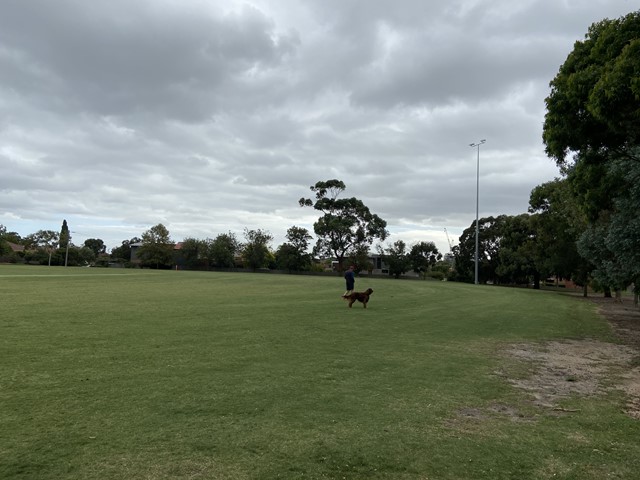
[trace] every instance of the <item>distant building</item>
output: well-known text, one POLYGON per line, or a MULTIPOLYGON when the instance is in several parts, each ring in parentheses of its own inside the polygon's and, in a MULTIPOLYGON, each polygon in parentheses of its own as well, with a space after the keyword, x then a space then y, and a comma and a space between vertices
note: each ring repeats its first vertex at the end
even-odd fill
POLYGON ((24 252, 25 251, 25 247, 23 245, 17 244, 10 242, 6 242, 14 253, 24 252))

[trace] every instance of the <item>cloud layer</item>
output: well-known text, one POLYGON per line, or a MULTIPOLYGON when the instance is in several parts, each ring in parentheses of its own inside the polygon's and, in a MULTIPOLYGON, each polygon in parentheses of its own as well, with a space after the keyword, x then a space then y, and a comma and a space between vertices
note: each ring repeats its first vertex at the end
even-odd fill
POLYGON ((0 33, 0 223, 24 236, 40 229, 58 229, 66 218, 78 244, 89 238, 101 238, 111 248, 161 222, 178 242, 186 237, 207 238, 232 230, 242 237, 244 227, 269 230, 280 244, 288 227, 296 225, 311 229, 317 214, 296 204, 316 181, 337 178, 347 183, 346 195, 358 197, 389 224, 393 240, 433 241, 446 252, 445 227, 453 240, 475 220, 476 152, 469 144, 487 138, 480 150, 480 215, 525 213, 531 188, 559 174, 552 161, 545 157, 541 134, 548 84, 568 54, 593 22, 630 13, 632 6, 627 0, 538 0, 376 1, 210 2, 202 0, 147 1, 13 0, 3 4, 0 33))

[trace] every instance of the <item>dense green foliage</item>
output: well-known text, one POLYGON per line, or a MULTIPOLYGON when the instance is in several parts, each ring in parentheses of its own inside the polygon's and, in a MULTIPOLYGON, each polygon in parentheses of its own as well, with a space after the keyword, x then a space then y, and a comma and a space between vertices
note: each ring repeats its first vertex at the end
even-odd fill
POLYGON ((244 235, 245 237, 245 242, 241 247, 242 257, 246 267, 255 271, 260 268, 268 268, 268 263, 271 258, 269 248, 269 243, 273 240, 273 236, 269 232, 259 229, 253 230, 245 229, 244 235))
POLYGON ((355 258, 364 251, 368 252, 369 248, 375 240, 384 241, 388 235, 386 228, 387 223, 377 215, 370 212, 363 202, 355 197, 339 199, 340 194, 346 189, 344 182, 335 179, 324 181, 320 181, 310 188, 315 194, 315 200, 301 198, 299 202, 300 206, 312 207, 323 214, 314 224, 314 231, 318 238, 314 251, 319 257, 333 257, 337 259, 339 266, 343 266, 345 258, 350 256, 355 258))
POLYGON ((88 248, 93 251, 96 256, 106 253, 106 246, 102 239, 94 238, 90 238, 84 241, 84 246, 88 248))
POLYGON ((543 136, 547 152, 563 169, 577 208, 584 214, 587 224, 577 236, 580 255, 595 267, 593 273, 600 284, 617 289, 640 283, 640 263, 637 252, 638 238, 638 165, 640 158, 640 10, 617 19, 606 19, 591 26, 584 40, 577 43, 551 84, 551 93, 546 100, 547 108, 543 136))
POLYGON ((578 153, 579 161, 594 163, 606 162, 612 157, 628 155, 638 144, 640 133, 638 126, 640 111, 640 10, 618 19, 605 19, 592 25, 583 41, 576 42, 572 51, 551 83, 551 94, 546 98, 547 112, 545 119, 543 136, 548 154, 561 165, 567 165, 567 155, 572 152, 578 153))
POLYGON ((389 265, 389 274, 397 278, 411 269, 411 261, 406 243, 401 240, 397 240, 385 248, 381 246, 379 249, 379 254, 383 256, 384 261, 389 265))
POLYGON ((157 224, 142 234, 142 245, 137 252, 137 257, 143 265, 158 268, 164 268, 171 267, 174 263, 174 245, 170 237, 168 229, 162 224, 157 224))
POLYGON ((301 227, 293 226, 287 230, 286 237, 288 241, 278 247, 275 255, 277 268, 282 270, 291 271, 302 271, 311 269, 312 260, 311 256, 308 252, 309 244, 313 237, 309 233, 307 229, 301 227))
POLYGON ((235 255, 239 252, 241 245, 234 233, 229 232, 224 234, 220 234, 210 243, 208 252, 209 258, 212 265, 223 268, 231 268, 235 266, 235 255))
POLYGON ((426 242, 422 241, 412 246, 409 255, 411 267, 415 272, 423 275, 424 276, 442 257, 438 250, 433 242, 426 242))
POLYGON ((26 237, 25 244, 28 247, 33 247, 42 251, 47 257, 48 265, 51 265, 51 258, 59 243, 59 234, 52 230, 40 230, 26 237))

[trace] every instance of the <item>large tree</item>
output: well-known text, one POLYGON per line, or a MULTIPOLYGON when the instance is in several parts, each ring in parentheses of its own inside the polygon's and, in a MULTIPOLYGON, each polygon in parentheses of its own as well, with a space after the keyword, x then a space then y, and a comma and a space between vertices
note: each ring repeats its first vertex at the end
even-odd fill
POLYGON ((624 248, 638 239, 633 227, 638 208, 628 210, 626 206, 635 204, 631 187, 638 179, 630 179, 627 174, 640 160, 640 51, 640 10, 617 19, 613 20, 606 19, 591 26, 584 41, 577 42, 557 75, 551 82, 551 92, 546 101, 547 106, 543 134, 547 152, 563 170, 588 224, 580 240, 580 251, 594 265, 601 281, 608 280, 613 288, 621 287, 620 283, 628 282, 640 275, 640 266, 636 262, 633 248, 624 248), (613 265, 624 266, 633 270, 624 274, 613 265), (604 245, 600 241, 603 235, 612 240, 604 245))
POLYGON ((624 158, 610 164, 609 168, 621 181, 621 187, 611 200, 613 208, 600 214, 599 218, 589 224, 578 240, 578 249, 585 258, 589 258, 595 267, 593 274, 599 285, 605 289, 609 287, 618 293, 629 285, 634 283, 635 302, 638 302, 638 287, 640 283, 640 216, 637 209, 640 204, 640 163, 630 158, 624 158))
POLYGON ((425 277, 427 272, 439 261, 443 258, 439 252, 434 242, 427 242, 423 241, 413 245, 409 253, 409 255, 411 266, 415 272, 425 277))
POLYGON ((235 258, 240 249, 241 245, 236 236, 233 232, 226 233, 217 235, 213 241, 209 243, 207 254, 207 258, 210 264, 216 267, 223 268, 233 268, 235 265, 235 258))
POLYGON ((567 179, 557 179, 534 187, 531 193, 529 203, 529 211, 531 215, 532 228, 535 232, 534 252, 536 268, 544 278, 551 276, 558 278, 571 279, 585 288, 588 282, 588 274, 592 268, 588 261, 579 254, 576 243, 580 235, 586 229, 586 219, 577 204, 567 179))
POLYGON ((505 217, 502 226, 496 274, 500 283, 516 285, 527 285, 533 278, 534 288, 539 288, 540 280, 540 274, 536 265, 536 242, 537 232, 534 230, 532 216, 525 214, 505 217))
POLYGON ((253 270, 267 266, 269 259, 269 244, 273 239, 272 235, 267 231, 259 230, 261 229, 253 230, 245 229, 244 234, 246 242, 244 244, 242 248, 242 254, 245 265, 253 270))
POLYGON ((35 233, 27 236, 26 240, 27 246, 31 247, 32 246, 42 250, 46 252, 48 256, 48 265, 51 266, 51 258, 59 243, 60 237, 58 233, 52 230, 40 230, 35 233))
MULTIPOLYGON (((499 263, 499 252, 502 235, 502 227, 506 221, 506 214, 496 217, 491 216, 478 219, 478 226, 479 239, 478 244, 478 269, 479 283, 493 282, 498 284, 497 270, 499 263)), ((476 232, 474 220, 470 226, 464 230, 459 239, 459 243, 454 248, 456 271, 455 280, 474 282, 475 258, 475 238, 476 232)))
POLYGON ((190 237, 185 239, 181 243, 180 254, 186 266, 193 269, 203 266, 207 264, 207 254, 209 245, 207 240, 202 240, 190 237))
POLYGON ((309 243, 312 238, 308 230, 302 227, 292 226, 287 230, 286 237, 288 241, 279 246, 276 252, 276 263, 279 269, 291 271, 300 271, 308 269, 311 264, 311 255, 308 253, 309 243))
POLYGON ((600 163, 617 156, 633 155, 630 149, 636 146, 640 137, 638 125, 640 118, 640 10, 614 20, 606 19, 593 24, 589 29, 584 41, 578 41, 550 85, 552 90, 546 100, 547 111, 544 124, 543 135, 547 153, 561 166, 567 166, 567 156, 572 152, 578 153, 579 161, 600 163))
POLYGON ((4 240, 5 242, 9 242, 17 244, 22 245, 23 241, 22 237, 16 232, 11 231, 7 231, 6 226, 0 224, 0 240, 4 240))
POLYGON ((318 238, 314 251, 316 255, 336 258, 340 270, 344 270, 344 259, 350 256, 356 256, 360 252, 367 251, 375 239, 384 241, 388 235, 386 228, 387 223, 377 215, 370 212, 369 208, 360 200, 354 197, 348 198, 338 198, 347 187, 341 180, 333 179, 325 181, 320 181, 310 188, 315 194, 315 200, 302 198, 298 201, 301 207, 312 207, 323 214, 314 224, 314 231, 318 238))
POLYGON ((7 231, 4 225, 0 224, 0 256, 6 255, 7 254, 11 252, 11 249, 7 242, 9 241, 5 239, 7 231))
POLYGON ((90 238, 84 241, 84 246, 88 248, 93 251, 95 256, 106 253, 106 247, 102 239, 94 238, 90 238))
POLYGON ((378 249, 379 254, 383 257, 384 261, 389 265, 389 274, 392 275, 397 279, 412 268, 408 250, 406 243, 402 240, 397 240, 390 245, 385 247, 381 246, 378 249))
POLYGON ((170 237, 168 229, 162 224, 157 224, 142 234, 142 245, 137 252, 137 256, 144 265, 154 266, 155 268, 168 267, 172 265, 174 258, 173 254, 174 250, 174 245, 170 237))

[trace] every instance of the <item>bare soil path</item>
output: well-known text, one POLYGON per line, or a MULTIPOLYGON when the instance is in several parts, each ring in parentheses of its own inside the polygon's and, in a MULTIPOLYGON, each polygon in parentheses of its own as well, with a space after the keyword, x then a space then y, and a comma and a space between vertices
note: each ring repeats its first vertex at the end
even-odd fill
POLYGON ((612 389, 621 390, 626 393, 628 399, 625 412, 634 418, 640 419, 640 311, 630 300, 620 303, 611 298, 598 297, 578 298, 577 301, 589 301, 597 304, 599 313, 608 321, 619 343, 612 343, 589 339, 556 341, 539 344, 518 344, 510 346, 507 351, 508 356, 530 363, 530 375, 525 378, 509 379, 510 383, 529 392, 535 405, 558 411, 563 411, 557 404, 563 397, 574 396, 589 396, 598 395, 612 389))

